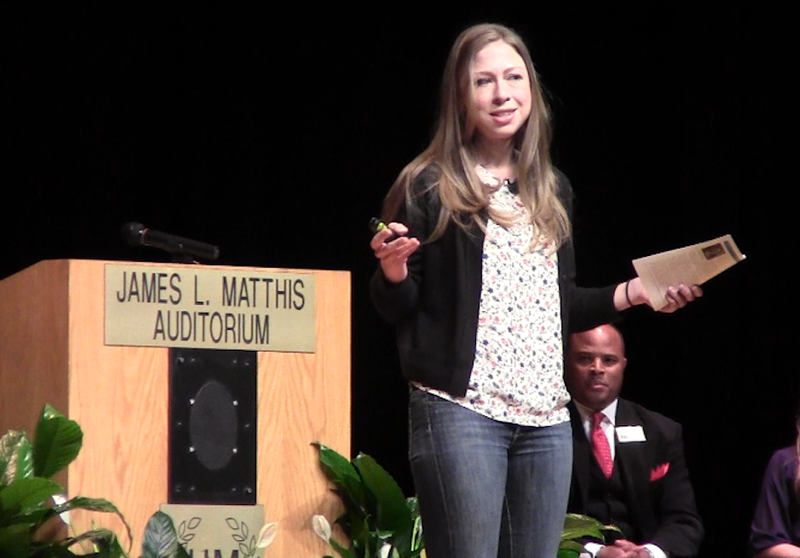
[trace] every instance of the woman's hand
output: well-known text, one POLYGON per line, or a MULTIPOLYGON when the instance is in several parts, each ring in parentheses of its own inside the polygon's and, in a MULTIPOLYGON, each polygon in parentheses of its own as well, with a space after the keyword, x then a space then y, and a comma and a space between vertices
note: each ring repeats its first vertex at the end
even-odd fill
MULTIPOLYGON (((617 308, 621 310, 639 304, 646 304, 653 308, 654 306, 643 286, 640 278, 636 277, 625 283, 620 284, 615 291, 615 304, 617 308)), ((656 310, 665 313, 671 313, 685 306, 703 295, 702 289, 696 285, 689 286, 684 284, 676 286, 671 286, 667 289, 666 298, 666 304, 656 310)))
POLYGON ((420 240, 405 236, 408 232, 408 228, 401 223, 393 222, 388 224, 388 228, 382 230, 375 234, 370 242, 370 246, 379 260, 383 274, 389 282, 396 283, 402 282, 408 275, 407 259, 420 247, 420 240), (394 240, 389 240, 395 235, 399 235, 394 240))
MULTIPOLYGON (((678 287, 670 286, 667 291, 666 297, 668 304, 657 311, 666 313, 670 313, 685 306, 689 303, 702 296, 703 292, 699 286, 695 285, 688 286, 681 283, 678 287)), ((652 305, 648 299, 647 304, 652 305)))

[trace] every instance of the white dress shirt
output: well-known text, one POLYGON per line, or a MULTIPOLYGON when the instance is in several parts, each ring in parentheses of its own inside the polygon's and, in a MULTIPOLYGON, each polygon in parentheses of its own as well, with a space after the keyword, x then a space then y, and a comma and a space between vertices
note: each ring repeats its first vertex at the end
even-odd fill
MULTIPOLYGON (((612 403, 600 411, 605 416, 600 424, 601 428, 608 439, 612 459, 615 459, 615 442, 616 414, 618 402, 616 398, 612 403)), ((595 412, 572 399, 580 415, 582 423, 587 439, 591 440, 591 430, 593 425, 592 416, 595 412)), ((589 542, 584 545, 583 551, 580 555, 580 558, 596 558, 600 551, 605 545, 589 542)), ((659 547, 652 543, 647 543, 642 545, 652 558, 667 558, 666 553, 659 547)))

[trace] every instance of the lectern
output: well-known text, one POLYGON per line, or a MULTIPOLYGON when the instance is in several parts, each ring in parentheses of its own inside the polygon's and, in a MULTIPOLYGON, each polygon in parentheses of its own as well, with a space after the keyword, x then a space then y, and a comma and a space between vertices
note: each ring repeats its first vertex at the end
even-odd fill
MULTIPOLYGON (((256 347, 257 468, 256 502, 264 506, 265 523, 279 522, 278 535, 264 556, 322 556, 328 548, 311 530, 311 517, 319 513, 335 518, 339 502, 329 491, 312 441, 320 441, 348 456, 350 451, 350 323, 350 273, 341 271, 272 269, 85 260, 47 260, 34 265, 0 281, 0 433, 10 429, 26 430, 33 437, 36 418, 46 402, 82 425, 85 446, 60 480, 69 494, 109 499, 120 509, 133 529, 133 555, 139 555, 146 520, 168 500, 169 364, 170 343, 191 346, 199 337, 228 349, 222 341, 223 334, 240 343, 254 339, 239 306, 258 307, 256 320, 263 319, 270 327, 268 339, 263 334, 264 323, 258 322, 261 345, 256 347), (298 350, 269 346, 288 329, 273 313, 276 305, 269 306, 269 288, 286 274, 297 278, 307 291, 295 292, 294 307, 313 296, 314 304, 310 335, 314 346, 298 350), (232 321, 214 326, 212 300, 219 296, 231 307, 232 321), (122 319, 122 342, 109 329, 109 301, 114 297, 128 305, 114 310, 118 322, 122 319), (125 326, 126 308, 160 314, 161 326, 131 315, 131 327, 125 326), (191 333, 168 330, 165 320, 193 320, 191 333), (177 299, 199 305, 195 311, 177 310, 177 299), (135 297, 129 291, 132 283, 117 284, 120 276, 135 280, 135 297), (142 335, 143 342, 126 343, 127 336, 142 335)), ((72 521, 81 532, 93 523, 107 526, 124 535, 116 518, 94 513, 90 518, 74 514, 72 521)), ((285 306, 287 294, 279 288, 278 292, 285 306)))

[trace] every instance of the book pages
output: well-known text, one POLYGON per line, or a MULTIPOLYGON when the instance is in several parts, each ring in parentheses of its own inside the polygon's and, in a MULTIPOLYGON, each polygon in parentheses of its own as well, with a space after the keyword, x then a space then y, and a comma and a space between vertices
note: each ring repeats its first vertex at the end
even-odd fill
POLYGON ((728 269, 745 258, 729 234, 719 238, 633 260, 633 265, 655 309, 659 310, 668 304, 666 294, 668 286, 689 285, 701 285, 713 277, 728 269))

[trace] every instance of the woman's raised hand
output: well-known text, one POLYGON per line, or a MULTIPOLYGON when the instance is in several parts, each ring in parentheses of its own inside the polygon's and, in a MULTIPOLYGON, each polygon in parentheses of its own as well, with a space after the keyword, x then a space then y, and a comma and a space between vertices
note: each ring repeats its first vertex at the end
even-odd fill
POLYGON ((387 280, 393 283, 403 282, 408 275, 407 259, 420 247, 420 240, 405 236, 408 232, 408 228, 401 223, 391 222, 388 227, 377 232, 372 238, 370 246, 379 260, 383 273, 387 280))

